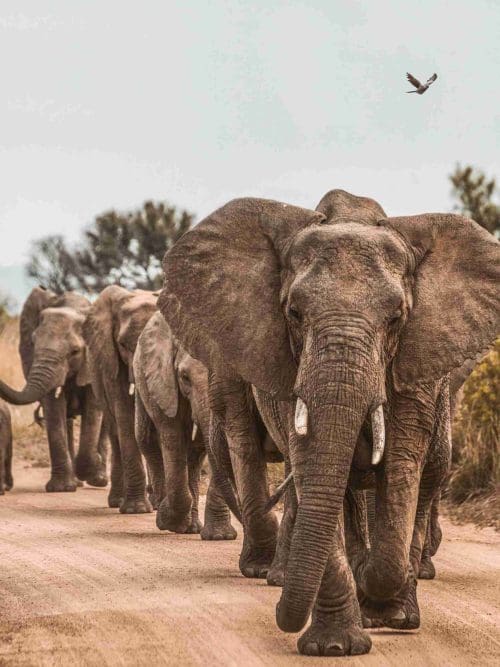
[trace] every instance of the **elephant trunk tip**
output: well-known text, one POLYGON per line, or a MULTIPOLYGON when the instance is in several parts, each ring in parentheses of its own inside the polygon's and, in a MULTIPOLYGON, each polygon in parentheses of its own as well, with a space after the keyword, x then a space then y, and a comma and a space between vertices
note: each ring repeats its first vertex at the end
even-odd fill
POLYGON ((309 617, 309 609, 305 614, 304 612, 296 613, 290 613, 282 599, 276 606, 276 622, 280 630, 289 633, 297 633, 301 631, 306 624, 309 617))

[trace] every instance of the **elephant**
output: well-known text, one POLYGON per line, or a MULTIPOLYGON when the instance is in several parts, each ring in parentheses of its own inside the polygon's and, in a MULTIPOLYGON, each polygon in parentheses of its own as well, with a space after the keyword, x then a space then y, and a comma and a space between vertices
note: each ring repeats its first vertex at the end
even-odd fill
POLYGON ((141 290, 130 291, 118 285, 112 285, 104 289, 91 307, 83 328, 83 335, 87 345, 91 380, 93 389, 104 412, 104 420, 111 444, 112 456, 111 486, 107 505, 127 514, 152 512, 152 506, 146 495, 146 475, 134 431, 134 395, 133 358, 138 338, 147 322, 156 310, 157 294, 141 290))
POLYGON ((6 490, 11 490, 13 486, 12 465, 12 428, 10 412, 8 406, 5 402, 0 400, 0 495, 4 495, 6 490))
POLYGON ((208 374, 204 365, 191 357, 174 339, 167 323, 161 313, 156 312, 149 320, 139 337, 133 360, 135 387, 135 431, 137 443, 146 460, 153 491, 154 505, 158 508, 156 522, 159 529, 183 533, 200 533, 203 540, 233 540, 237 534, 231 524, 229 510, 215 483, 217 475, 212 473, 207 495, 204 527, 198 517, 199 484, 201 467, 206 454, 205 442, 209 434, 208 374))
MULTIPOLYGON (((164 259, 165 284, 157 304, 184 348, 208 367, 210 405, 215 417, 223 422, 229 445, 252 469, 256 444, 245 407, 245 398, 250 386, 267 429, 290 460, 297 502, 292 516, 282 593, 276 609, 277 626, 285 632, 301 632, 312 612, 312 623, 297 642, 301 654, 324 655, 365 654, 372 642, 362 623, 381 620, 393 627, 416 627, 419 621, 416 605, 415 571, 419 563, 431 505, 446 473, 448 461, 428 454, 443 449, 434 445, 449 437, 449 373, 490 345, 500 329, 499 277, 500 262, 498 241, 473 221, 455 214, 429 214, 390 218, 376 201, 333 189, 313 211, 270 200, 248 198, 233 200, 203 220, 168 251, 164 259), (376 511, 373 540, 368 545, 347 520, 344 543, 344 508, 347 484, 354 463, 374 473, 376 484, 376 511), (371 455, 365 460, 363 441, 370 443, 371 455), (345 542, 351 553, 348 563, 345 542)), ((245 520, 245 505, 262 506, 264 499, 262 478, 257 468, 253 470, 254 485, 240 497, 245 520)))
POLYGON ((91 304, 86 298, 74 292, 68 292, 58 295, 42 287, 35 287, 24 304, 20 318, 20 339, 19 348, 26 384, 24 390, 16 391, 0 380, 0 397, 12 404, 23 405, 39 401, 42 405, 48 440, 51 464, 51 476, 45 487, 48 492, 75 492, 78 483, 76 477, 94 486, 107 486, 106 463, 98 452, 103 449, 102 414, 90 385, 86 346, 82 334, 82 328, 91 304), (79 449, 75 460, 73 438, 73 418, 81 414, 81 425, 79 449))

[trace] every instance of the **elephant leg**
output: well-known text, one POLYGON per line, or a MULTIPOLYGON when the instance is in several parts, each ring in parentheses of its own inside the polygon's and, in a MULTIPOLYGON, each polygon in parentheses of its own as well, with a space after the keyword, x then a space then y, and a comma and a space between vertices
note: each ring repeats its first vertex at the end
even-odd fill
POLYGON ((346 493, 344 504, 344 518, 346 551, 349 563, 355 577, 358 567, 366 561, 369 552, 370 536, 370 527, 369 510, 370 498, 364 490, 353 489, 348 487, 346 493))
POLYGON ((136 411, 135 418, 135 432, 139 449, 145 458, 147 466, 149 486, 151 486, 149 499, 155 511, 166 494, 165 483, 165 476, 162 453, 160 446, 157 432, 153 422, 146 411, 143 401, 136 391, 135 402, 135 407, 136 411))
POLYGON ((111 422, 107 426, 108 437, 111 443, 111 487, 108 496, 108 505, 112 508, 118 508, 120 507, 124 497, 124 488, 123 471, 120 448, 117 433, 111 422))
POLYGON ((274 557, 277 543, 278 523, 274 512, 266 512, 265 507, 269 498, 266 465, 255 416, 250 409, 246 386, 240 380, 225 380, 213 381, 210 387, 212 408, 222 422, 225 430, 237 492, 240 500, 244 531, 243 549, 240 555, 239 566, 243 575, 252 578, 266 578, 274 557))
POLYGON ((134 427, 134 404, 127 395, 127 399, 118 400, 114 405, 119 444, 123 469, 124 485, 124 491, 125 495, 120 506, 120 513, 131 514, 152 512, 152 507, 146 496, 146 477, 141 455, 135 438, 134 427))
POLYGON ((209 541, 224 540, 232 540, 236 538, 237 532, 231 524, 231 515, 229 509, 212 476, 211 476, 207 493, 205 510, 204 525, 201 531, 201 539, 209 541))
POLYGON ((13 444, 12 433, 8 433, 7 444, 5 449, 4 462, 4 468, 5 472, 4 483, 6 490, 11 490, 14 484, 12 472, 12 466, 13 444))
MULTIPOLYGON (((279 526, 275 555, 266 578, 268 585, 282 587, 284 582, 284 576, 290 549, 291 540, 297 509, 297 498, 294 484, 290 484, 285 493, 284 500, 284 511, 282 519, 279 526)), ((287 477, 291 470, 289 459, 285 458, 285 477, 287 477)))
POLYGON ((433 563, 430 549, 431 539, 431 526, 430 515, 427 522, 426 534, 418 571, 418 578, 430 580, 435 578, 436 571, 433 563))
POLYGON ((75 460, 74 437, 74 418, 70 418, 66 420, 67 441, 68 451, 72 462, 73 472, 75 476, 77 487, 83 487, 83 482, 76 477, 75 468, 75 460))
POLYGON ((73 417, 66 420, 67 437, 68 445, 68 450, 71 459, 73 463, 75 459, 74 440, 74 430, 73 425, 74 427, 73 417))
POLYGON ((445 483, 451 463, 451 419, 447 388, 440 393, 436 408, 436 423, 421 481, 414 532, 410 554, 413 566, 420 579, 433 579, 435 575, 435 568, 431 558, 436 553, 440 543, 442 535, 439 523, 439 506, 441 491, 445 483))
POLYGON ((51 477, 45 486, 47 492, 74 492, 77 488, 76 480, 73 471, 73 466, 68 447, 66 401, 64 390, 59 397, 51 396, 46 396, 42 400, 48 439, 51 464, 51 477))
POLYGON ((191 513, 191 522, 185 533, 199 534, 203 526, 199 518, 199 488, 202 464, 205 457, 205 449, 196 448, 192 442, 188 450, 187 458, 188 466, 188 482, 190 493, 192 498, 191 513))
MULTIPOLYGON (((2 443, 0 440, 0 495, 4 495, 6 487, 6 443, 2 443)), ((2 435, 0 432, 0 437, 2 435)))
POLYGON ((107 467, 109 455, 110 443, 106 427, 103 418, 99 435, 98 445, 97 449, 99 458, 99 462, 97 472, 98 477, 103 478, 108 478, 107 471, 107 467))
POLYGON ((85 388, 85 397, 83 403, 79 446, 78 453, 75 460, 75 469, 77 477, 82 480, 93 486, 100 487, 106 486, 108 481, 105 468, 105 463, 103 468, 103 463, 100 455, 98 449, 102 426, 103 416, 90 386, 85 388))
POLYGON ((370 637, 362 627, 361 614, 356 595, 356 588, 352 572, 347 560, 344 544, 343 522, 340 518, 337 527, 333 548, 326 565, 318 594, 312 613, 311 625, 298 641, 299 652, 304 655, 329 656, 357 655, 369 653, 372 643, 370 637))
POLYGON ((429 528, 429 553, 431 557, 434 556, 439 548, 442 538, 442 532, 439 521, 439 512, 442 489, 441 489, 434 499, 431 508, 429 528))

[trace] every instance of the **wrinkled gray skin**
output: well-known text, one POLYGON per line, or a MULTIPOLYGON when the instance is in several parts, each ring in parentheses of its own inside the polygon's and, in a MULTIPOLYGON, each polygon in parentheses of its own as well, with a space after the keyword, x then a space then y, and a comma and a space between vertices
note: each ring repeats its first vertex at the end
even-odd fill
POLYGON ((48 290, 38 287, 32 290, 23 307, 20 319, 20 337, 19 350, 26 382, 25 388, 18 392, 0 380, 0 397, 15 405, 23 405, 39 401, 42 406, 49 445, 51 464, 51 477, 45 486, 48 492, 75 491, 77 487, 74 468, 73 418, 81 414, 80 444, 75 464, 77 477, 95 486, 105 486, 107 482, 105 462, 98 451, 103 446, 102 415, 92 390, 88 371, 86 346, 82 334, 82 327, 90 307, 89 300, 73 292, 67 292, 59 296, 48 290))
POLYGON ((205 442, 208 438, 210 415, 208 403, 208 376, 206 368, 177 345, 167 324, 161 313, 154 313, 139 337, 133 363, 136 392, 135 432, 139 447, 146 459, 153 491, 153 505, 158 508, 156 522, 159 529, 183 533, 200 533, 203 540, 234 540, 237 533, 231 525, 229 510, 215 484, 213 474, 208 488, 204 526, 200 522, 198 515, 199 487, 201 467, 206 454, 205 442), (197 433, 192 437, 195 423, 197 433))
MULTIPOLYGON (((469 219, 445 213, 387 219, 377 202, 334 190, 321 200, 317 213, 267 200, 243 199, 228 203, 183 236, 164 258, 165 286, 158 305, 185 348, 209 368, 211 409, 223 421, 230 447, 252 462, 255 440, 246 420, 244 398, 247 385, 254 385, 258 407, 271 436, 290 456, 298 502, 285 570, 284 586, 276 614, 279 627, 286 632, 300 632, 312 611, 312 623, 297 644, 301 653, 335 655, 367 653, 372 642, 363 628, 356 586, 367 624, 414 628, 419 620, 414 577, 424 542, 430 505, 438 492, 449 463, 431 456, 433 442, 449 437, 449 373, 489 345, 500 330, 498 282, 500 277, 498 241, 469 219), (357 521, 347 521, 345 538, 350 552, 350 568, 345 554, 342 514, 347 483, 354 462, 359 468, 358 442, 370 439, 370 413, 385 403, 386 444, 384 458, 375 471, 377 492, 374 536, 369 547, 357 521), (293 427, 296 397, 300 397, 308 409, 308 434, 299 436, 293 427)), ((247 502, 262 504, 262 479, 257 467, 254 471, 255 490, 247 502)))
POLYGON ((108 501, 109 507, 119 507, 121 513, 129 514, 151 512, 153 507, 146 496, 146 476, 134 431, 133 358, 138 338, 147 322, 156 310, 156 297, 154 293, 140 290, 130 291, 118 286, 111 286, 104 289, 92 305, 84 326, 83 333, 87 346, 92 387, 104 412, 104 418, 112 449, 112 462, 111 485, 108 501))
POLYGON ((5 491, 11 490, 13 486, 12 467, 12 429, 10 412, 7 404, 0 400, 0 495, 4 495, 5 491))

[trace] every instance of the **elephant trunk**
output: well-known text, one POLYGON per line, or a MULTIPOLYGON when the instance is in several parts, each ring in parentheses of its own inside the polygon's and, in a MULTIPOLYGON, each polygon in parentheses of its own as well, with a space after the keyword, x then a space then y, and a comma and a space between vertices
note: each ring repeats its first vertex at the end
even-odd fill
MULTIPOLYGON (((343 352, 336 347, 334 352, 327 342, 323 352, 314 363, 308 362, 309 385, 296 387, 307 407, 308 419, 307 435, 296 446, 297 455, 293 461, 294 474, 299 498, 299 503, 281 599, 277 607, 277 624, 285 632, 299 632, 306 623, 316 598, 328 558, 333 549, 336 530, 343 504, 352 458, 361 427, 373 400, 373 370, 366 361, 364 369, 358 352, 348 348, 343 352)), ((301 405, 298 411, 302 415, 304 411, 301 405)))
POLYGON ((64 384, 65 376, 60 357, 52 353, 48 352, 44 354, 42 359, 36 359, 31 367, 27 379, 25 387, 19 391, 14 389, 4 382, 0 380, 0 397, 12 404, 17 405, 25 405, 39 401, 51 390, 64 384))

